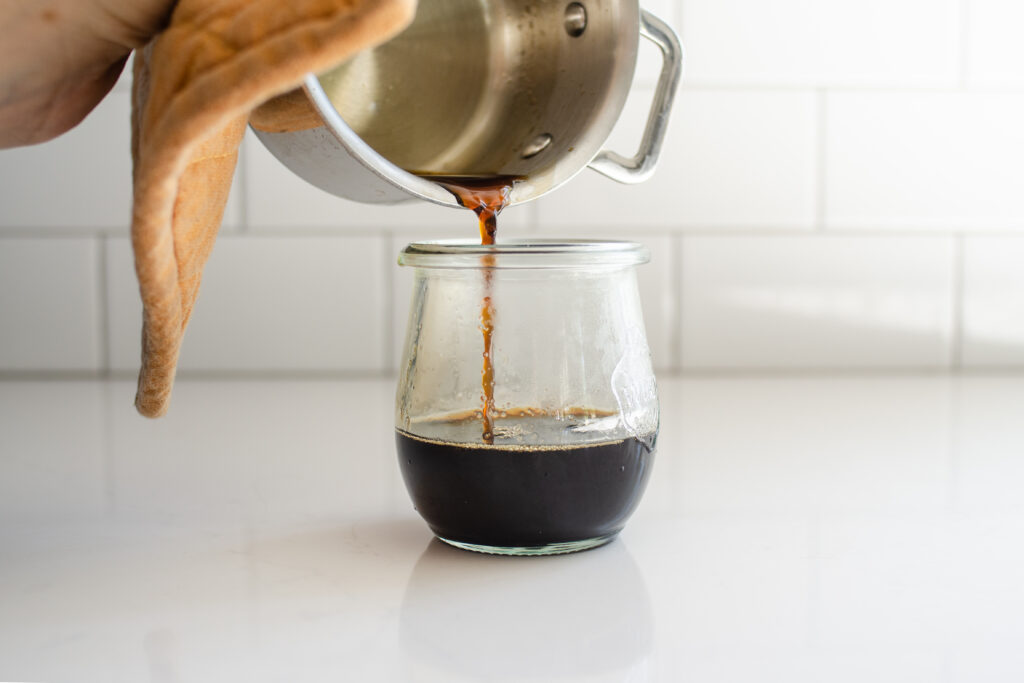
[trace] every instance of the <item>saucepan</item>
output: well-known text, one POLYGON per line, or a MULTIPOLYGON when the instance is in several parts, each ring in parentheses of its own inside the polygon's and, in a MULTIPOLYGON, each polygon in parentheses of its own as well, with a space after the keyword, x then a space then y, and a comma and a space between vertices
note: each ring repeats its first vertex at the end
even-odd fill
POLYGON ((655 167, 683 67, 683 49, 671 28, 631 0, 585 0, 565 2, 546 0, 421 0, 413 23, 397 37, 327 72, 307 75, 302 89, 315 116, 314 124, 295 131, 254 128, 259 139, 281 162, 310 183, 334 195, 366 203, 394 203, 419 200, 459 207, 454 195, 430 177, 504 177, 516 180, 508 204, 522 203, 551 192, 588 166, 618 182, 635 183, 648 179, 655 167), (660 48, 661 68, 645 127, 636 152, 630 155, 603 149, 631 90, 641 35, 660 48))

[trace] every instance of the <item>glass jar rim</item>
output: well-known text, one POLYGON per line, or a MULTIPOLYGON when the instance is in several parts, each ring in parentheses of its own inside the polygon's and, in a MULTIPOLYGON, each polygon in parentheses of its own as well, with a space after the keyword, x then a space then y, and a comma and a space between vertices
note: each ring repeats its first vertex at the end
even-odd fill
POLYGON ((642 243, 614 240, 554 239, 549 238, 520 238, 506 240, 494 245, 483 245, 478 242, 459 239, 424 241, 409 244, 399 254, 398 265, 420 268, 476 268, 533 268, 623 267, 640 265, 650 261, 650 250, 642 243), (490 257, 485 263, 481 257, 490 257))

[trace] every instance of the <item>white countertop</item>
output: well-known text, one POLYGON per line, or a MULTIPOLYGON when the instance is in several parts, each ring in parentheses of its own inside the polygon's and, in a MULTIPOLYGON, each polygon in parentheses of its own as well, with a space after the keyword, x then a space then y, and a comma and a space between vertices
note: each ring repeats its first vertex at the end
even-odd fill
POLYGON ((505 558, 471 554, 435 542, 407 499, 393 451, 392 381, 180 381, 170 417, 153 423, 134 415, 131 382, 0 382, 0 680, 81 683, 323 681, 634 681, 741 682, 1020 681, 1024 669, 1024 378, 873 377, 737 378, 662 380, 662 430, 654 473, 644 501, 618 541, 594 551, 550 558, 505 558))

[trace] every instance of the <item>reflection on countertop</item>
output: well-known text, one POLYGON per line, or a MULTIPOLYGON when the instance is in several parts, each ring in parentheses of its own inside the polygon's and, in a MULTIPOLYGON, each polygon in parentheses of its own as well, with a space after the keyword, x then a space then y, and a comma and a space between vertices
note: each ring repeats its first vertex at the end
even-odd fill
POLYGON ((637 680, 637 672, 646 672, 646 661, 652 646, 651 605, 645 582, 624 541, 587 553, 541 558, 510 558, 467 553, 433 539, 415 564, 404 594, 399 621, 399 650, 408 661, 408 679, 427 670, 446 681, 513 680, 565 680, 610 681, 637 680))
POLYGON ((131 382, 0 382, 0 679, 57 682, 308 681, 1007 681, 1024 679, 1024 588, 1020 579, 1024 540, 1024 377, 808 376, 663 379, 662 428, 655 471, 643 503, 618 541, 591 552, 550 558, 501 558, 466 553, 435 542, 407 499, 393 452, 391 381, 181 381, 170 417, 154 423, 133 414, 131 382))

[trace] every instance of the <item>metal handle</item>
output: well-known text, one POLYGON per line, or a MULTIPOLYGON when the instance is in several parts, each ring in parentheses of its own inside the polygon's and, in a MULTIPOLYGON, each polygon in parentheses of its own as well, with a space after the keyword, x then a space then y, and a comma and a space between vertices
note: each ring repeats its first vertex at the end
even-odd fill
POLYGON ((633 184, 647 180, 654 172, 660 152, 675 94, 682 76, 684 60, 684 49, 674 32, 669 26, 646 10, 642 10, 640 18, 640 34, 653 42, 660 48, 662 56, 662 68, 657 84, 644 132, 637 152, 630 159, 610 150, 602 150, 590 163, 588 167, 620 183, 633 184))

